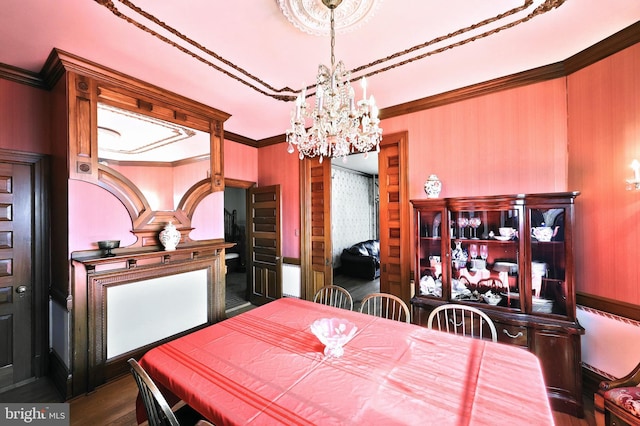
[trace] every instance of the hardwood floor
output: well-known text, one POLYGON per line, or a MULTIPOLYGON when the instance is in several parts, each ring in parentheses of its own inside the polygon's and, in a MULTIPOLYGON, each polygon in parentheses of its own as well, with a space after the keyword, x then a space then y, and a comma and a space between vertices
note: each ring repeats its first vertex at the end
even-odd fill
POLYGON ((135 403, 138 392, 137 386, 132 375, 129 374, 106 384, 99 388, 94 392, 88 395, 75 398, 70 401, 70 413, 71 417, 70 426, 98 425, 131 426, 137 425, 135 410, 135 403))
POLYGON ((226 284, 225 299, 225 310, 228 312, 245 307, 250 303, 247 299, 247 286, 246 281, 247 277, 246 272, 228 272, 225 277, 226 284))
POLYGON ((362 300, 368 294, 380 291, 380 287, 379 278, 369 281, 364 279, 349 277, 345 275, 337 274, 339 275, 334 275, 333 280, 334 285, 340 286, 348 290, 352 297, 354 304, 353 311, 359 311, 362 300))

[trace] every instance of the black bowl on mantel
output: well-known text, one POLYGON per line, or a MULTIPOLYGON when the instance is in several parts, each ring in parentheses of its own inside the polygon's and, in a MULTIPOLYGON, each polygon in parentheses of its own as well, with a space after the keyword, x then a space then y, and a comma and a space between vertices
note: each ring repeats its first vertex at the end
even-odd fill
POLYGON ((120 240, 106 240, 102 241, 98 241, 98 247, 102 250, 106 250, 105 257, 112 257, 116 255, 111 252, 111 250, 119 247, 120 245, 120 240))

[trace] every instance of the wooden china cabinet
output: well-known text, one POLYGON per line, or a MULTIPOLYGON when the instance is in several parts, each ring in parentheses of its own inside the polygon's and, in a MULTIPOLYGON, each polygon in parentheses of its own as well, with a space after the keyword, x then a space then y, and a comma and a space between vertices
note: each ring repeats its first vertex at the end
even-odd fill
POLYGON ((493 320, 499 333, 498 342, 519 346, 536 354, 540 360, 552 409, 583 417, 580 337, 585 331, 577 322, 573 258, 574 201, 579 192, 413 200, 416 252, 415 275, 415 295, 411 300, 413 322, 426 326, 429 313, 437 306, 447 303, 469 304, 486 312, 493 320))

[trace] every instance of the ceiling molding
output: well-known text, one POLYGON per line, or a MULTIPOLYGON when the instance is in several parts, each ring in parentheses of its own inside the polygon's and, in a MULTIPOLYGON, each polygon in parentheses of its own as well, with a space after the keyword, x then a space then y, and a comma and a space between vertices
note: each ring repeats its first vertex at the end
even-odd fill
POLYGON ((412 113, 453 103, 472 98, 549 80, 565 76, 564 68, 561 62, 526 71, 472 85, 391 107, 381 109, 379 115, 381 120, 412 113))
MULTIPOLYGON (((497 92, 566 76, 562 62, 531 70, 495 79, 409 102, 390 107, 380 109, 379 116, 381 120, 387 119, 417 112, 497 92)), ((279 143, 286 141, 286 135, 283 134, 264 139, 258 141, 258 148, 279 143)))
POLYGON ((580 52, 563 61, 567 75, 571 74, 609 56, 640 42, 640 21, 639 21, 580 52))
MULTIPOLYGON (((381 109, 380 114, 381 119, 387 119, 436 107, 483 95, 561 77, 565 77, 581 69, 631 46, 640 42, 640 22, 638 22, 560 62, 458 89, 390 107, 381 109)), ((64 67, 49 60, 40 74, 21 69, 7 64, 0 64, 0 78, 42 89, 50 89, 60 75, 60 71, 64 71, 64 67), (46 82, 42 75, 50 76, 46 82)), ((257 148, 283 143, 286 139, 285 133, 260 140, 255 140, 225 130, 225 139, 257 148)), ((78 58, 65 52, 76 61, 78 58)), ((53 50, 61 53, 58 49, 53 50)))
MULTIPOLYGON (((475 97, 558 78, 565 77, 581 69, 631 46, 640 42, 640 22, 637 22, 571 57, 563 61, 545 66, 476 84, 390 107, 380 109, 379 115, 380 119, 387 119, 457 102, 475 97)), ((257 147, 261 147, 286 142, 286 134, 279 135, 257 141, 257 147)))
MULTIPOLYGON (((201 43, 187 36, 137 5, 131 0, 94 0, 99 4, 106 8, 118 18, 155 37, 160 41, 201 62, 215 70, 265 96, 285 102, 294 101, 301 89, 293 89, 288 86, 278 88, 230 61, 201 43), (180 44, 164 35, 168 33, 179 39, 188 46, 180 44)), ((519 25, 561 6, 567 0, 542 0, 538 5, 532 0, 521 0, 521 4, 494 16, 458 29, 425 42, 402 50, 357 67, 349 71, 354 78, 369 77, 424 59, 496 34, 519 25), (465 37, 458 41, 457 37, 465 37), (493 28, 493 24, 499 25, 493 28), (524 16, 518 17, 525 12, 524 16)), ((308 96, 314 95, 315 85, 306 86, 308 96)))
POLYGON ((225 130, 224 133, 224 139, 235 142, 253 147, 258 148, 258 141, 225 130))
POLYGON ((1 78, 41 89, 47 89, 48 87, 45 83, 40 74, 15 67, 4 63, 0 63, 0 78, 1 78))

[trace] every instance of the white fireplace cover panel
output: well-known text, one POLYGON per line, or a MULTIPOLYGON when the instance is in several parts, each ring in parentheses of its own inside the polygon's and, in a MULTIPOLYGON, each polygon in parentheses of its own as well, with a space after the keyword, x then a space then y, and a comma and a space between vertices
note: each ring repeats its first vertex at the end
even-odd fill
POLYGON ((114 357, 207 322, 207 270, 203 269, 109 287, 106 291, 106 312, 107 334, 106 339, 107 359, 114 357))

